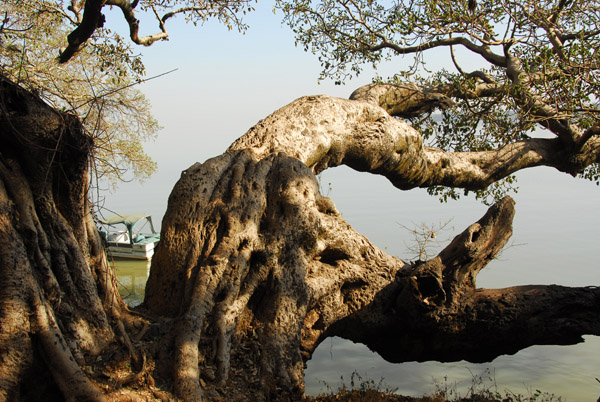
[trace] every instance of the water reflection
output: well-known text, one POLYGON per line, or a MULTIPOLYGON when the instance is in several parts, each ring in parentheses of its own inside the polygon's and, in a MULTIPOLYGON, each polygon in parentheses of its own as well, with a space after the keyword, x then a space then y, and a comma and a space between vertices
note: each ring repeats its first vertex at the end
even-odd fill
POLYGON ((119 289, 120 294, 127 304, 133 307, 142 303, 144 296, 145 286, 149 273, 151 261, 141 260, 128 260, 120 259, 114 261, 119 289))
POLYGON ((501 356, 488 363, 476 364, 464 361, 448 363, 430 361, 426 362, 410 362, 399 364, 388 363, 366 347, 340 338, 331 338, 324 341, 316 350, 305 371, 306 394, 313 395, 337 389, 343 382, 348 386, 354 371, 363 378, 378 381, 382 379, 385 385, 403 395, 418 396, 435 392, 437 387, 453 387, 464 397, 475 380, 483 381, 482 386, 504 393, 505 391, 528 396, 539 390, 562 397, 561 401, 595 401, 600 394, 600 386, 594 377, 600 377, 600 366, 596 360, 600 349, 600 336, 584 336, 585 342, 572 346, 543 345, 529 347, 511 356, 501 356))

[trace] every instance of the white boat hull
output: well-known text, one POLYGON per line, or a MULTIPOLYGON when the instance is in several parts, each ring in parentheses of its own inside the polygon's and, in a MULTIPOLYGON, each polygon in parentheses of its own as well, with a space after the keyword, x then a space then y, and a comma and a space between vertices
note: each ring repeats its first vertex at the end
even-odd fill
POLYGON ((154 253, 154 244, 143 245, 135 245, 121 244, 119 245, 113 245, 109 246, 108 250, 110 255, 115 258, 139 259, 140 260, 150 260, 154 253))
POLYGON ((100 233, 107 242, 109 255, 114 258, 118 258, 142 260, 149 260, 153 257, 154 251, 160 239, 159 234, 155 232, 151 219, 148 215, 142 214, 134 215, 115 215, 102 222, 102 223, 111 227, 118 224, 124 224, 127 230, 101 230, 100 233), (138 222, 144 220, 149 224, 151 231, 149 234, 134 230, 134 225, 138 222))
POLYGON ((109 242, 108 250, 111 256, 117 258, 124 258, 146 260, 150 260, 153 256, 156 243, 155 242, 139 243, 130 244, 128 243, 117 243, 109 242))

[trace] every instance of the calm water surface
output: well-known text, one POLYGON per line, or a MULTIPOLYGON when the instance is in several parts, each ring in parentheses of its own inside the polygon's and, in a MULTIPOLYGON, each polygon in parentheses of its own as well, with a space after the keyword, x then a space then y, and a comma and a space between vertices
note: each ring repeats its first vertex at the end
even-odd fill
POLYGON ((131 306, 137 306, 143 301, 146 282, 149 274, 150 265, 150 261, 126 260, 120 259, 114 261, 119 287, 119 292, 122 298, 131 306))
MULTIPOLYGON (((417 396, 434 392, 436 387, 454 387, 464 395, 473 382, 473 378, 481 378, 485 385, 519 394, 530 395, 538 389, 561 396, 563 401, 594 402, 600 395, 600 385, 595 378, 600 378, 600 337, 585 336, 585 342, 570 346, 534 346, 523 350, 512 356, 501 356, 487 364, 423 362, 388 363, 365 347, 339 338, 328 339, 318 347, 305 372, 307 394, 314 394, 336 388, 344 381, 348 385, 353 373, 378 382, 381 378, 389 388, 397 388, 400 393, 417 396)), ((600 285, 600 251, 598 231, 600 227, 600 189, 591 183, 571 178, 548 169, 538 168, 518 174, 521 191, 512 197, 517 201, 512 245, 479 274, 478 287, 502 287, 527 284, 558 284, 570 286, 600 285)), ((326 172, 321 176, 322 191, 333 199, 343 216, 358 230, 387 252, 405 259, 411 259, 406 247, 412 243, 411 234, 400 225, 438 224, 452 218, 449 229, 441 234, 441 239, 453 237, 484 214, 487 208, 471 198, 442 205, 422 190, 403 192, 396 190, 385 179, 338 168, 326 172)), ((121 190, 111 208, 126 213, 139 211, 153 214, 155 223, 159 223, 166 208, 166 200, 174 181, 155 183, 149 182, 146 187, 121 190), (140 203, 140 195, 145 191, 151 194, 145 205, 140 203), (127 205, 137 205, 136 210, 127 209, 127 205)), ((149 267, 149 263, 117 261, 116 267, 123 297, 133 304, 141 303, 149 267)))

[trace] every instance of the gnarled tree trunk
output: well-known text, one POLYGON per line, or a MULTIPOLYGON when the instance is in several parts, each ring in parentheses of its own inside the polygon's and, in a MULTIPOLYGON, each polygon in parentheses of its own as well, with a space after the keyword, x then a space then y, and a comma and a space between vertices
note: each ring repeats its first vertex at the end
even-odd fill
POLYGON ((480 269, 496 255, 510 236, 515 203, 509 198, 502 199, 431 261, 408 264, 379 250, 342 219, 332 201, 320 194, 314 173, 341 164, 387 176, 398 188, 442 184, 476 188, 522 167, 545 163, 568 171, 577 161, 596 157, 592 146, 581 148, 575 157, 556 152, 554 142, 533 142, 490 153, 451 154, 423 146, 420 136, 407 124, 390 116, 446 105, 445 99, 432 94, 378 92, 368 88, 351 101, 320 96, 299 99, 260 122, 222 155, 188 168, 174 187, 162 226, 161 243, 154 258, 142 308, 151 324, 128 310, 119 297, 87 201, 88 160, 93 144, 74 117, 53 111, 32 95, 3 79, 0 83, 0 384, 1 400, 55 400, 169 399, 154 386, 154 377, 185 401, 220 398, 228 400, 295 399, 303 395, 303 366, 323 339, 335 335, 363 342, 390 361, 437 359, 486 359, 536 343, 575 343, 582 334, 600 334, 597 316, 600 305, 600 289, 535 286, 493 290, 476 289, 475 278, 480 269), (389 106, 397 99, 406 105, 389 106))
MULTIPOLYGON (((176 394, 185 400, 222 397, 245 400, 300 397, 303 390, 303 365, 323 339, 335 335, 363 342, 390 361, 472 359, 488 359, 537 343, 577 342, 584 333, 600 334, 597 313, 600 302, 600 290, 593 288, 572 289, 555 286, 522 287, 496 290, 476 289, 475 278, 480 269, 496 256, 510 236, 515 203, 508 196, 489 209, 487 214, 460 234, 436 258, 410 265, 379 250, 341 218, 331 200, 321 195, 314 174, 337 164, 384 175, 399 189, 439 184, 476 188, 509 174, 511 170, 538 164, 553 164, 558 168, 566 166, 554 152, 553 143, 547 142, 493 152, 454 154, 424 147, 420 135, 406 123, 393 117, 375 102, 315 96, 298 99, 257 124, 220 156, 186 169, 172 192, 162 228, 160 247, 153 260, 143 307, 153 314, 164 317, 173 329, 163 338, 163 356, 158 365, 171 365, 176 394)), ((436 107, 444 101, 424 95, 412 99, 407 114, 430 106, 417 104, 433 100, 436 107)))
POLYGON ((138 356, 126 347, 129 336, 141 322, 127 313, 126 307, 116 292, 116 281, 107 261, 87 200, 89 158, 93 143, 75 117, 53 110, 38 98, 0 76, 0 401, 32 400, 105 400, 107 395, 114 396, 116 382, 103 373, 109 373, 107 364, 137 362, 138 356))

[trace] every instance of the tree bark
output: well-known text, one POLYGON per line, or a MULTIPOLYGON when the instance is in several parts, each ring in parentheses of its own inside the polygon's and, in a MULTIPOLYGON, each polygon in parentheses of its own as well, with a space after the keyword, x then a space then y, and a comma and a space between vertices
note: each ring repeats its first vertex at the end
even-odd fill
POLYGON ((365 343, 391 361, 424 360, 487 359, 537 343, 578 341, 583 333, 600 333, 595 317, 600 302, 598 290, 551 287, 518 288, 490 291, 476 289, 475 276, 500 251, 510 236, 515 203, 509 198, 502 199, 435 258, 412 265, 382 252, 341 218, 332 201, 320 194, 314 173, 342 164, 387 176, 397 187, 408 188, 439 180, 445 173, 456 182, 476 184, 472 171, 483 167, 461 155, 448 157, 447 173, 439 172, 431 150, 423 147, 421 137, 405 122, 391 118, 386 111, 370 103, 319 96, 299 99, 261 121, 220 156, 185 170, 171 194, 161 233, 161 245, 154 258, 146 290, 145 310, 170 320, 174 328, 163 341, 176 356, 171 361, 176 394, 185 400, 222 397, 245 400, 298 398, 303 392, 303 366, 320 342, 334 335, 365 343), (506 337, 522 332, 517 341, 506 337), (556 326, 552 333, 538 330, 556 326), (572 296, 577 297, 577 306, 572 305, 572 296), (544 310, 544 323, 538 322, 544 310), (532 330, 521 331, 524 324, 532 330))
POLYGON ((566 149, 560 138, 541 139, 537 138, 511 143, 499 149, 477 152, 446 152, 438 148, 424 146, 422 136, 405 121, 393 117, 387 112, 396 109, 390 100, 409 101, 408 111, 427 109, 432 99, 441 102, 437 97, 414 95, 412 88, 407 95, 401 96, 383 86, 383 90, 370 89, 366 91, 355 91, 355 101, 321 95, 303 97, 278 110, 260 122, 232 144, 229 150, 251 149, 258 159, 279 152, 299 159, 312 169, 315 174, 331 167, 346 165, 356 170, 383 175, 396 187, 402 190, 437 185, 470 189, 481 189, 521 169, 538 166, 550 166, 560 171, 575 175, 592 163, 600 163, 600 137, 591 137, 579 149, 566 149))
POLYGON ((103 400, 115 387, 97 376, 90 377, 86 371, 103 370, 110 357, 115 361, 129 361, 130 356, 121 353, 126 333, 114 332, 117 327, 132 331, 135 318, 128 315, 126 307, 118 295, 114 273, 110 268, 88 205, 88 160, 93 144, 76 117, 52 110, 41 100, 0 76, 0 362, 0 400, 103 400))
POLYGON ((173 396, 155 387, 155 379, 183 400, 283 400, 300 398, 304 390, 303 368, 320 342, 333 334, 365 343, 391 361, 421 360, 488 359, 532 344, 577 342, 583 334, 598 334, 599 289, 537 286, 490 290, 476 288, 476 273, 499 252, 510 236, 515 202, 503 198, 432 260, 408 264, 381 251, 344 221, 331 200, 321 195, 314 173, 343 163, 358 169, 386 175, 400 189, 451 178, 454 182, 475 184, 480 178, 464 173, 485 168, 475 156, 448 156, 447 172, 436 172, 437 162, 415 131, 374 104, 323 97, 304 97, 265 119, 236 142, 224 154, 186 169, 173 189, 162 226, 161 243, 154 258, 142 308, 137 314, 129 311, 120 298, 87 203, 88 160, 93 144, 74 117, 48 109, 39 99, 3 79, 0 83, 0 344, 0 399, 5 400, 117 400, 167 400, 173 396))
POLYGON ((391 282, 399 269, 405 265, 401 260, 388 256, 351 228, 338 214, 331 200, 320 195, 317 182, 310 169, 296 159, 280 154, 257 160, 251 152, 243 150, 227 153, 186 170, 172 192, 161 235, 161 243, 153 261, 143 306, 153 313, 172 318, 175 331, 169 334, 174 355, 173 366, 176 393, 185 400, 197 400, 204 395, 210 399, 222 393, 234 398, 238 389, 248 389, 250 399, 258 394, 297 396, 303 392, 303 366, 329 325, 368 304, 375 294, 391 282), (363 294, 356 300, 350 297, 357 292, 363 294))

